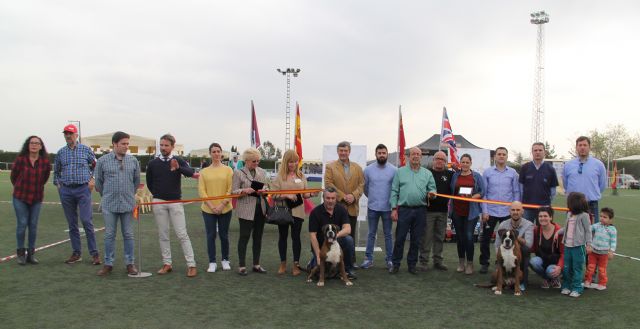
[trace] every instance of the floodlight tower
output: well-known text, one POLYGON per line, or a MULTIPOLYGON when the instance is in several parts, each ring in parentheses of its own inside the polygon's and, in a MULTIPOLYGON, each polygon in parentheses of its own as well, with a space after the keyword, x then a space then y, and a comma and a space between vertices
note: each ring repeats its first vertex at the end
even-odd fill
POLYGON ((290 117, 291 119, 290 110, 290 82, 291 76, 296 77, 302 71, 298 68, 289 68, 281 70, 277 68, 277 72, 281 73, 284 76, 286 76, 286 81, 287 85, 286 92, 286 113, 285 130, 286 128, 285 137, 285 151, 291 148, 291 142, 290 144, 291 137, 290 130, 291 132, 290 125, 290 117))
POLYGON ((530 13, 530 23, 536 25, 537 25, 537 44, 536 61, 534 86, 533 105, 532 115, 531 138, 531 143, 540 142, 545 142, 544 130, 545 126, 544 89, 544 24, 549 23, 549 15, 544 11, 530 13))

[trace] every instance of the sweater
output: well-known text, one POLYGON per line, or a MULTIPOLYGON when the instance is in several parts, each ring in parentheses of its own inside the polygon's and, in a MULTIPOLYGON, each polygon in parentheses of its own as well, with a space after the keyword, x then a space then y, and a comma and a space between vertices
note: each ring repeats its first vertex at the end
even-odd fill
POLYGON ((592 241, 592 235, 590 225, 590 221, 589 214, 585 212, 575 215, 571 214, 571 216, 576 216, 576 223, 574 227, 573 238, 573 242, 570 246, 566 243, 567 231, 568 228, 566 223, 563 229, 564 235, 562 241, 566 247, 574 247, 586 245, 591 245, 592 241))
POLYGON ((606 254, 610 251, 615 252, 617 245, 617 229, 612 225, 604 225, 600 222, 592 225, 591 230, 593 234, 592 249, 594 253, 601 254, 606 254))
POLYGON ((146 180, 147 186, 154 198, 165 200, 181 200, 181 181, 182 175, 189 177, 193 176, 194 170, 183 159, 171 156, 167 162, 160 157, 156 157, 148 163, 146 173, 146 180), (174 171, 170 170, 170 159, 176 159, 179 165, 178 169, 174 171))

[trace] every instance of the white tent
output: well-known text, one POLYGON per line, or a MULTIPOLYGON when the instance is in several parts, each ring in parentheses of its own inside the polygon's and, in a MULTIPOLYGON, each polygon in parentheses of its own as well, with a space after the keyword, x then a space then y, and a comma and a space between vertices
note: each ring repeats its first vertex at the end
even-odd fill
MULTIPOLYGON (((131 154, 156 154, 156 139, 134 135, 130 135, 130 141, 129 150, 131 154)), ((84 137, 82 137, 82 143, 92 148, 95 153, 104 153, 112 149, 112 139, 113 133, 108 133, 104 134, 84 137)))
POLYGON ((640 155, 631 155, 633 156, 629 156, 621 158, 615 159, 615 161, 640 161, 640 155))

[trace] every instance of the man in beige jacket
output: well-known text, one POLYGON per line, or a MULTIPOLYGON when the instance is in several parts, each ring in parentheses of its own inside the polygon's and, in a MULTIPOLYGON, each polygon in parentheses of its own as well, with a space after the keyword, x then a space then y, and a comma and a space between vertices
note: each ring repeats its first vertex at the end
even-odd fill
MULTIPOLYGON (((349 142, 343 141, 338 144, 337 148, 338 160, 332 162, 327 165, 325 170, 324 179, 325 188, 332 187, 336 189, 338 202, 342 204, 348 211, 352 238, 356 241, 355 233, 357 230, 357 218, 359 210, 359 200, 364 190, 364 176, 362 168, 356 163, 349 161, 351 147, 349 142)), ((353 253, 353 264, 356 265, 355 253, 353 253)))

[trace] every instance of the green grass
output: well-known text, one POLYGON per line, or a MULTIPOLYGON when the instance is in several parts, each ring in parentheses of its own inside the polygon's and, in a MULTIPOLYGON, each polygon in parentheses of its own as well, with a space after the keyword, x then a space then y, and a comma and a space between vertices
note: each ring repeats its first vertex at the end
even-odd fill
MULTIPOLYGON (((539 289, 540 279, 530 272, 530 286, 523 298, 511 295, 495 296, 487 289, 474 288, 472 284, 488 282, 488 275, 464 276, 453 271, 443 272, 432 271, 413 276, 406 272, 406 266, 395 276, 390 276, 382 266, 383 253, 375 253, 376 266, 368 270, 360 270, 354 286, 347 288, 337 280, 330 280, 323 289, 306 283, 303 277, 277 276, 275 272, 279 263, 276 227, 267 225, 263 241, 262 265, 270 272, 266 275, 252 274, 243 278, 232 272, 205 273, 207 259, 203 224, 198 205, 187 205, 188 228, 198 263, 199 275, 191 280, 185 277, 186 265, 179 245, 172 234, 174 272, 163 277, 154 274, 161 264, 155 224, 152 215, 143 215, 141 225, 144 270, 155 275, 145 279, 129 279, 124 272, 121 236, 118 236, 114 274, 104 278, 94 275, 99 267, 90 265, 87 259, 80 264, 68 265, 62 263, 70 253, 69 243, 54 247, 38 253, 39 265, 20 266, 14 261, 0 264, 0 328, 216 328, 233 327, 246 328, 311 327, 332 328, 497 327, 509 325, 504 321, 513 321, 529 327, 606 327, 611 328, 634 327, 640 310, 638 301, 640 262, 616 257, 609 265, 610 282, 606 291, 588 291, 577 300, 561 296, 557 290, 539 289)), ((619 233, 618 253, 640 257, 640 191, 623 191, 615 198, 608 190, 602 204, 616 209, 615 223, 619 233)), ((66 221, 59 205, 45 205, 42 209, 38 234, 38 246, 68 238, 66 221)), ((0 257, 15 253, 15 218, 11 203, 0 203, 0 257)), ((232 265, 237 265, 238 226, 235 217, 230 232, 232 265)), ((0 174, 0 200, 11 200, 11 186, 6 172, 0 174)), ((445 245, 445 262, 451 269, 456 265, 455 244, 445 245)), ((187 180, 183 189, 185 197, 193 197, 197 194, 195 181, 187 180)), ((302 263, 309 259, 308 235, 304 226, 302 263)), ((52 185, 47 185, 46 201, 58 201, 52 185)), ((94 220, 96 228, 102 226, 102 216, 96 213, 94 220)), ((99 249, 103 251, 103 232, 98 232, 99 249)), ((85 239, 82 252, 87 255, 85 239)), ((363 253, 358 252, 358 260, 362 261, 363 253)), ((561 215, 555 218, 562 223, 561 215)))

